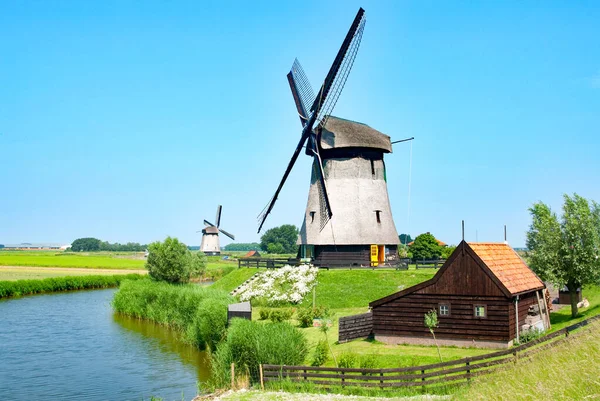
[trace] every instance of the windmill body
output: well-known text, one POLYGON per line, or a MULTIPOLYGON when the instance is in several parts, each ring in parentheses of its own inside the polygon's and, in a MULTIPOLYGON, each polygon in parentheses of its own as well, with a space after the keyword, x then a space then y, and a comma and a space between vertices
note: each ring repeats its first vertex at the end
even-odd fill
POLYGON ((366 125, 359 123, 330 116, 324 126, 319 129, 319 143, 325 181, 331 207, 334 213, 323 225, 321 209, 322 200, 317 161, 313 161, 312 173, 307 205, 298 241, 301 257, 312 258, 316 264, 325 264, 351 256, 347 259, 359 264, 362 259, 368 265, 372 245, 377 245, 378 261, 385 262, 385 255, 396 255, 399 241, 391 210, 387 188, 384 154, 392 151, 390 137, 381 133, 366 125))
POLYGON ((200 251, 204 253, 209 256, 216 256, 220 255, 220 247, 219 234, 221 233, 227 236, 233 240, 235 239, 234 235, 229 233, 224 230, 220 228, 220 223, 222 210, 222 206, 220 204, 217 209, 216 220, 215 218, 216 224, 214 224, 204 219, 205 228, 201 230, 202 234, 202 239, 200 247, 200 251))

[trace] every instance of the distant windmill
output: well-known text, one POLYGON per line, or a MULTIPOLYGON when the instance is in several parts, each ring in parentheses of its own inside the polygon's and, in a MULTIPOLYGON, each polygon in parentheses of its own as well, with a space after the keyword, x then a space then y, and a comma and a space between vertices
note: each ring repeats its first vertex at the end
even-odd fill
POLYGON ((369 264, 372 260, 382 262, 386 252, 396 256, 399 240, 392 216, 388 195, 386 174, 383 154, 392 152, 392 145, 389 137, 364 124, 331 116, 332 111, 344 86, 355 59, 361 40, 366 20, 364 10, 360 8, 316 97, 299 62, 295 60, 287 76, 302 126, 301 137, 274 195, 259 217, 259 232, 272 209, 286 180, 306 143, 306 154, 313 157, 311 180, 307 206, 298 241, 300 257, 313 259, 316 264, 326 265, 342 261, 351 264, 369 264))
POLYGON ((217 209, 216 218, 216 225, 204 219, 205 228, 201 230, 202 234, 202 239, 200 249, 203 252, 207 255, 219 255, 220 253, 219 232, 225 235, 235 241, 235 236, 220 228, 221 215, 222 211, 222 207, 220 204, 217 209))

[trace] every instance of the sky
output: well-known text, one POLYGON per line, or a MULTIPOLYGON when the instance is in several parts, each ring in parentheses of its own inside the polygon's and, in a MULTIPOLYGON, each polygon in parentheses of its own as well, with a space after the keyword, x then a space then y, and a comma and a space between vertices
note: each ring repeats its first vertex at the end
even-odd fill
MULTIPOLYGON (((223 204, 222 228, 236 235, 236 242, 259 241, 257 216, 272 197, 301 133, 286 75, 296 56, 317 91, 360 5, 367 11, 367 23, 355 64, 333 114, 368 124, 396 140, 415 136, 413 143, 395 144, 393 153, 386 156, 388 190, 397 231, 415 236, 427 231, 451 245, 461 241, 461 220, 465 221, 466 241, 503 241, 503 225, 508 227, 508 242, 515 247, 523 247, 530 220, 528 207, 541 200, 560 213, 564 192, 600 201, 600 4, 596 2, 346 1, 256 2, 144 1, 0 1, 0 243, 43 242, 69 242, 87 235, 111 242, 152 242, 173 235, 189 245, 199 245, 203 219, 213 220, 217 205, 223 204)), ((283 224, 301 225, 309 193, 311 159, 301 154, 263 230, 283 224)))

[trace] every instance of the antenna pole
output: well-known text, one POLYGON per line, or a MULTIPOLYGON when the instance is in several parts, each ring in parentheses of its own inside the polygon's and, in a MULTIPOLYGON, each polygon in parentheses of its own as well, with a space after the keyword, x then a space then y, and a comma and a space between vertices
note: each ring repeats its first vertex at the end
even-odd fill
POLYGON ((464 220, 462 220, 462 239, 464 242, 464 220))
POLYGON ((504 225, 504 241, 506 245, 507 242, 507 227, 508 226, 504 225))

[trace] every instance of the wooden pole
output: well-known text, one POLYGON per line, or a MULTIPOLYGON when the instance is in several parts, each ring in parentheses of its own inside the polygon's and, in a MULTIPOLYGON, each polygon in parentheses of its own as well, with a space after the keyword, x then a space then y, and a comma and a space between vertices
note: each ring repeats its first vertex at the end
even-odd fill
POLYGON ((261 390, 264 390, 264 385, 263 372, 263 368, 262 364, 259 364, 259 368, 260 380, 261 390))
POLYGON ((314 285, 313 288, 313 303, 312 308, 313 306, 313 311, 316 307, 316 285, 314 285))
POLYGON ((235 373, 234 363, 231 363, 231 389, 234 389, 235 373))

